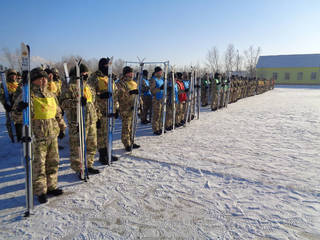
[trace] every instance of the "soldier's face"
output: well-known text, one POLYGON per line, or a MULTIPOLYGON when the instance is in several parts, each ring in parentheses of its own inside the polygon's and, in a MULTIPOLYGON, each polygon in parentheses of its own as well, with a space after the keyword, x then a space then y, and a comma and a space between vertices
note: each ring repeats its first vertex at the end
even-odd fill
POLYGON ((17 80, 17 75, 16 74, 12 74, 11 76, 10 74, 10 80, 15 81, 17 80))
POLYGON ((54 76, 51 72, 48 76, 49 76, 49 80, 52 81, 53 81, 54 76))
POLYGON ((155 75, 158 79, 159 78, 161 77, 163 72, 161 71, 157 72, 156 71, 155 75))
POLYGON ((126 74, 127 77, 132 78, 133 78, 134 74, 133 72, 130 72, 126 74))
POLYGON ((38 86, 41 87, 45 87, 47 84, 47 80, 48 82, 47 78, 43 77, 39 78, 38 78, 32 82, 33 84, 38 86))

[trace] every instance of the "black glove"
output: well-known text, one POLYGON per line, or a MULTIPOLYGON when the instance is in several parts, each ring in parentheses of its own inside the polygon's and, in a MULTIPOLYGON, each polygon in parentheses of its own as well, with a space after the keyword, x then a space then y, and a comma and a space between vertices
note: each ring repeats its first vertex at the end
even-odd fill
POLYGON ((86 106, 87 102, 87 99, 85 97, 81 97, 80 101, 81 99, 81 104, 82 106, 86 106))
POLYGON ((117 110, 115 113, 111 113, 106 116, 109 118, 113 118, 117 119, 119 117, 119 113, 117 110))
POLYGON ((167 88, 168 91, 171 91, 172 89, 171 85, 170 87, 169 85, 167 88))
POLYGON ((103 93, 102 93, 98 96, 102 99, 110 99, 108 98, 112 97, 112 93, 110 92, 105 92, 103 93))
POLYGON ((164 85, 162 84, 160 88, 160 90, 163 90, 164 89, 164 85))
POLYGON ((101 128, 101 122, 99 118, 98 121, 96 123, 96 128, 99 129, 101 128))
POLYGON ((200 88, 200 85, 196 85, 198 84, 194 85, 195 88, 200 88))
POLYGON ((64 131, 62 130, 60 130, 60 132, 58 136, 59 139, 63 139, 65 135, 64 131))
POLYGON ((189 93, 189 89, 185 89, 186 94, 188 91, 189 93))
POLYGON ((17 107, 17 111, 21 112, 28 107, 28 103, 26 103, 22 101, 18 103, 17 107))
POLYGON ((140 92, 136 89, 132 90, 130 90, 129 93, 130 95, 134 95, 132 94, 138 95, 139 93, 140 92))
POLYGON ((10 112, 12 110, 12 106, 11 106, 6 103, 4 103, 4 107, 7 112, 10 112))

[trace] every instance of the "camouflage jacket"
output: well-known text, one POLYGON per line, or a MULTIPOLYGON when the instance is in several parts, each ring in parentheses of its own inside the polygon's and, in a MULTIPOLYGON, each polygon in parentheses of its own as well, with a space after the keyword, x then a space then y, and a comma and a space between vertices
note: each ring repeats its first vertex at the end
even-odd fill
POLYGON ((133 90, 138 89, 137 84, 133 79, 128 77, 125 77, 121 79, 120 80, 117 84, 118 92, 118 97, 120 114, 123 115, 132 113, 134 106, 135 99, 136 95, 132 94, 131 96, 129 93, 129 91, 133 90))
MULTIPOLYGON (((76 79, 72 77, 71 76, 70 81, 70 82, 68 87, 63 89, 61 96, 61 107, 65 110, 69 125, 77 126, 77 111, 79 91, 77 86, 76 79)), ((84 82, 84 97, 87 98, 87 102, 85 110, 86 115, 85 120, 86 124, 88 125, 95 124, 97 121, 96 102, 96 95, 94 89, 88 83, 84 82)))
MULTIPOLYGON (((99 120, 102 116, 106 117, 108 99, 102 99, 98 96, 104 92, 108 92, 108 82, 109 80, 107 76, 104 76, 102 72, 98 70, 93 74, 91 76, 88 82, 92 87, 94 90, 96 94, 96 99, 95 103, 97 111, 98 116, 99 120)), ((115 83, 113 81, 113 101, 114 105, 113 108, 115 113, 117 108, 118 109, 119 104, 118 103, 118 91, 115 83)))
MULTIPOLYGON (((55 138, 59 135, 60 130, 65 131, 66 125, 63 119, 59 105, 55 95, 47 90, 47 88, 43 89, 35 85, 31 85, 31 114, 32 124, 31 122, 32 130, 32 134, 37 141, 42 141, 55 138), (52 103, 48 104, 47 107, 43 107, 36 102, 40 99, 41 100, 51 99, 52 103), (47 117, 42 117, 36 116, 40 114, 41 116, 48 114, 47 117), (39 107, 35 106, 41 106, 39 107)), ((21 93, 16 100, 13 109, 13 117, 16 123, 22 123, 22 112, 17 111, 18 102, 22 102, 23 97, 21 93)))
POLYGON ((60 79, 57 81, 48 81, 48 90, 56 95, 57 99, 58 97, 58 100, 61 94, 62 88, 61 90, 62 84, 62 83, 60 79))
MULTIPOLYGON (((17 82, 15 82, 7 81, 7 86, 9 95, 10 103, 11 101, 11 106, 13 105, 15 100, 21 93, 21 85, 17 82)), ((0 93, 0 102, 4 105, 5 101, 6 103, 5 97, 3 85, 3 83, 1 84, 0 93)))

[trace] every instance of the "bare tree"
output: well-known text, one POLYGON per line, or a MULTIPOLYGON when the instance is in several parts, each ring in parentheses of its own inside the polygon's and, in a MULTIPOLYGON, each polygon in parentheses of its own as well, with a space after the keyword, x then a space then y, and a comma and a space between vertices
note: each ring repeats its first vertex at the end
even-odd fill
POLYGON ((235 70, 236 72, 240 72, 242 70, 243 58, 239 53, 239 51, 238 49, 236 54, 235 61, 235 70))
POLYGON ((212 49, 208 50, 208 52, 206 56, 206 65, 209 69, 212 72, 216 72, 220 70, 219 56, 219 52, 217 48, 217 47, 213 46, 212 49))
POLYGON ((17 66, 17 70, 21 71, 22 73, 22 62, 21 55, 21 51, 20 49, 16 49, 16 54, 15 52, 17 66))
POLYGON ((2 50, 4 54, 4 57, 7 62, 9 67, 13 69, 15 69, 17 66, 17 58, 16 54, 15 54, 11 52, 10 52, 9 48, 3 48, 2 50))
POLYGON ((224 58, 225 62, 225 71, 228 73, 232 71, 233 71, 235 65, 236 53, 235 48, 233 44, 229 44, 226 50, 224 58))
POLYGON ((113 66, 112 68, 113 72, 119 76, 122 74, 122 71, 125 64, 125 61, 122 59, 118 59, 114 60, 114 61, 112 65, 113 66))
POLYGON ((98 66, 99 60, 96 58, 90 58, 92 59, 85 60, 85 62, 91 72, 96 72, 98 70, 98 66))
POLYGON ((250 77, 255 77, 256 73, 256 65, 259 57, 261 53, 261 48, 259 47, 255 48, 252 46, 251 46, 246 50, 244 51, 245 61, 245 65, 250 77))

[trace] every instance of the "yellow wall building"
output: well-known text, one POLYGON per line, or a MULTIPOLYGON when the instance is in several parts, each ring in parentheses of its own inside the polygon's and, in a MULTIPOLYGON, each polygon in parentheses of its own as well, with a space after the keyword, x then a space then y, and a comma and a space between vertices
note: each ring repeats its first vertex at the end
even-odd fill
POLYGON ((300 54, 298 55, 286 55, 264 56, 260 56, 256 68, 256 73, 257 77, 262 78, 270 79, 274 78, 277 84, 320 84, 320 54, 300 54))

